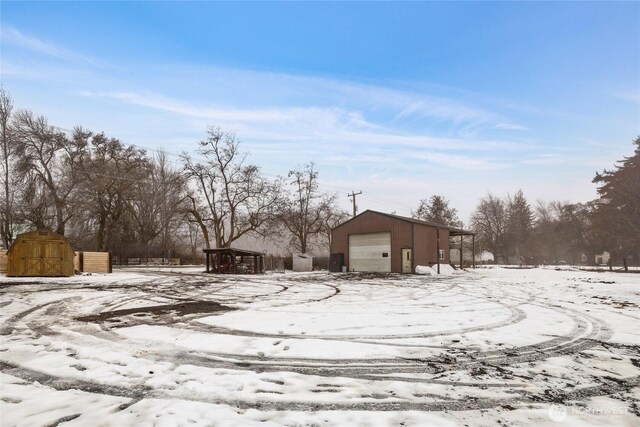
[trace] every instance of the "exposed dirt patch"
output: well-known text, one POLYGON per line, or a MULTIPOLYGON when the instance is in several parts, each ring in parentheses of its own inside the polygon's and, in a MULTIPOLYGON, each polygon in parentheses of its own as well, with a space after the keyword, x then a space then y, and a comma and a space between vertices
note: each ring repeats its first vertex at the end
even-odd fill
POLYGON ((6 288, 18 286, 38 285, 42 284, 46 284, 45 282, 35 281, 17 281, 14 283, 0 283, 0 288, 6 288))
POLYGON ((349 280, 364 280, 381 279, 385 279, 398 280, 402 279, 402 276, 396 273, 347 273, 341 278, 345 278, 349 280))
POLYGON ((75 320, 87 322, 99 322, 111 319, 130 315, 139 316, 147 314, 155 315, 174 314, 181 316, 192 314, 197 314, 220 313, 235 310, 237 309, 212 301, 195 301, 191 302, 184 302, 175 304, 139 307, 127 309, 108 311, 95 315, 76 317, 75 320))

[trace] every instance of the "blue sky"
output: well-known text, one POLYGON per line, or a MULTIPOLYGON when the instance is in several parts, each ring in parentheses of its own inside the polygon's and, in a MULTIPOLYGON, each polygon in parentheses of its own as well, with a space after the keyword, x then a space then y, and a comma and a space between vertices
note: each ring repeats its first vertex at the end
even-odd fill
POLYGON ((80 125, 153 150, 163 147, 178 162, 177 153, 192 150, 210 124, 235 131, 252 159, 270 176, 285 175, 290 168, 315 160, 325 191, 338 192, 345 207, 350 207, 346 192, 362 190, 358 208, 409 214, 421 198, 438 193, 450 199, 464 221, 487 190, 502 195, 522 189, 529 199, 584 201, 595 198, 592 176, 632 152, 631 141, 640 134, 640 2, 500 3, 365 3, 61 2, 1 2, 1 85, 10 92, 16 105, 47 116, 52 124, 65 128, 80 125))

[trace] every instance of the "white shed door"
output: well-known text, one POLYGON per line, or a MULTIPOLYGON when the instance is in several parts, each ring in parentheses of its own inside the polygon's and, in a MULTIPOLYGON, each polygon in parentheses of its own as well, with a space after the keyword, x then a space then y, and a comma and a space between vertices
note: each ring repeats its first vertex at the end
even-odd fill
POLYGON ((349 235, 349 271, 372 272, 391 272, 391 238, 389 232, 377 233, 359 234, 349 235))

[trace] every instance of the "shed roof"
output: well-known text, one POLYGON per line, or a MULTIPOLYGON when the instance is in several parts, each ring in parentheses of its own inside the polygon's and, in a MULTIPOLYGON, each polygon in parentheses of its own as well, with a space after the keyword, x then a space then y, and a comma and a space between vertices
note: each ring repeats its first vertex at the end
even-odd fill
POLYGON ((30 238, 41 239, 58 240, 62 241, 71 248, 71 246, 68 240, 64 235, 58 234, 52 231, 40 229, 19 234, 8 248, 8 252, 11 252, 14 248, 19 246, 22 244, 22 240, 30 238))
POLYGON ((235 248, 230 247, 228 248, 215 248, 203 249, 203 252, 207 254, 229 253, 232 252, 236 255, 243 256, 263 256, 264 254, 263 252, 253 251, 235 248))
POLYGON ((377 211, 371 210, 367 210, 333 228, 333 230, 339 228, 345 224, 354 220, 368 212, 393 218, 401 221, 424 225, 445 229, 448 229, 451 236, 467 235, 471 235, 475 234, 474 232, 455 227, 450 226, 433 222, 421 220, 413 218, 400 216, 377 211))

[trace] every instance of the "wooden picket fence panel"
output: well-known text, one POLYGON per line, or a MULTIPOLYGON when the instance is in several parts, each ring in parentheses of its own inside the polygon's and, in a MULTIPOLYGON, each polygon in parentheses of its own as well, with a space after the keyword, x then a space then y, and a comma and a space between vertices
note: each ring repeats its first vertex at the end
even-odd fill
MULTIPOLYGON (((76 272, 77 271, 92 273, 112 273, 111 256, 109 252, 74 252, 73 267, 76 272)), ((0 250, 0 274, 6 274, 8 267, 8 259, 7 250, 0 250)))
POLYGON ((0 250, 0 273, 2 273, 7 274, 8 262, 7 250, 0 250))
POLYGON ((83 272, 96 273, 112 273, 111 253, 107 252, 81 252, 79 256, 79 270, 83 272))

